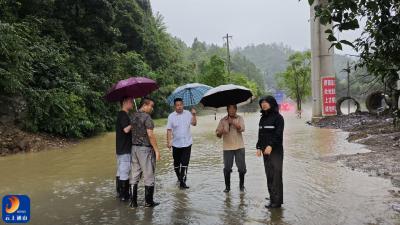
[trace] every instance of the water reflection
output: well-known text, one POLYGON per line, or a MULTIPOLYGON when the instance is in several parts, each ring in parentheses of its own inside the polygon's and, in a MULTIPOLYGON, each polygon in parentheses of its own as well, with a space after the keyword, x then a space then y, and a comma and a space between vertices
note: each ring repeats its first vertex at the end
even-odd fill
MULTIPOLYGON (((157 164, 156 193, 154 198, 162 204, 154 209, 145 209, 143 183, 139 185, 138 201, 140 208, 130 209, 126 204, 116 201, 114 194, 115 157, 114 152, 114 134, 108 134, 88 140, 68 150, 51 151, 0 158, 0 195, 11 193, 27 194, 31 197, 32 207, 32 224, 44 225, 49 224, 308 224, 400 224, 400 215, 389 208, 390 204, 396 200, 387 190, 394 189, 388 180, 370 177, 343 167, 338 163, 321 161, 320 158, 329 155, 363 151, 362 146, 345 142, 346 135, 337 131, 320 129, 307 126, 303 121, 286 114, 284 174, 284 204, 282 209, 265 209, 267 189, 262 159, 255 157, 255 147, 259 114, 245 114, 244 118, 246 122, 245 140, 247 172, 245 181, 246 193, 240 193, 238 186, 239 180, 235 166, 232 175, 232 191, 228 194, 221 192, 224 188, 221 140, 214 137, 214 131, 218 121, 212 116, 199 118, 199 126, 193 129, 194 142, 188 177, 190 189, 183 191, 178 189, 172 163, 172 156, 168 149, 162 149, 162 161, 157 164)), ((165 145, 165 128, 158 128, 156 132, 160 140, 160 147, 165 145)))

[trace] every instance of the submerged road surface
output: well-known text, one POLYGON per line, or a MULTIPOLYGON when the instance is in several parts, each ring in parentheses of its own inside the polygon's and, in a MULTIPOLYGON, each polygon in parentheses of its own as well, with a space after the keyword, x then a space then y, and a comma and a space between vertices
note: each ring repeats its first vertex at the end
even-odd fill
POLYGON ((157 165, 157 178, 155 199, 162 203, 154 209, 144 209, 143 204, 144 193, 141 185, 139 192, 139 208, 133 209, 115 199, 114 187, 115 165, 115 135, 110 133, 84 141, 78 145, 66 150, 45 151, 32 154, 22 154, 0 158, 0 198, 6 194, 28 194, 31 199, 31 224, 43 225, 66 224, 253 224, 330 224, 400 224, 400 214, 391 209, 391 203, 397 200, 388 191, 394 189, 388 180, 380 178, 370 177, 366 174, 353 171, 335 162, 326 162, 319 158, 326 156, 347 153, 351 154, 364 151, 363 146, 349 143, 345 140, 346 134, 337 130, 319 129, 305 125, 305 121, 296 119, 291 115, 285 115, 286 124, 284 146, 285 152, 283 178, 284 188, 284 204, 282 209, 268 210, 264 208, 267 189, 262 159, 255 156, 259 113, 244 115, 246 126, 245 135, 247 172, 245 184, 246 192, 241 194, 239 190, 237 168, 232 175, 232 190, 228 195, 222 192, 224 188, 221 141, 213 135, 217 124, 213 116, 204 116, 199 118, 198 126, 193 129, 194 142, 188 176, 189 190, 179 190, 173 170, 172 156, 165 146, 165 128, 157 128, 156 132, 159 138, 159 144, 162 148, 162 160, 157 165))

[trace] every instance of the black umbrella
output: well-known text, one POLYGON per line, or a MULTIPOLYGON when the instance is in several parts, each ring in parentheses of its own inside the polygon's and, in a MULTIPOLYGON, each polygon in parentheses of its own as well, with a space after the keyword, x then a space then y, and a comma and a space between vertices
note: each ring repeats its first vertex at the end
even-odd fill
POLYGON ((226 85, 221 85, 217 87, 213 88, 206 92, 200 102, 206 107, 212 107, 217 108, 226 106, 231 105, 235 105, 246 101, 250 99, 253 95, 250 89, 247 88, 242 86, 230 84, 226 85))

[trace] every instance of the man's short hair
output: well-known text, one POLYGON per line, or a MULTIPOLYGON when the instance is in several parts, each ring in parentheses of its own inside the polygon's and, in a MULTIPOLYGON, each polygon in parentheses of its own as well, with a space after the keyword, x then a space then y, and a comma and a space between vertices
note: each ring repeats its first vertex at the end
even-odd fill
POLYGON ((151 104, 152 101, 154 104, 154 100, 148 97, 143 97, 141 100, 140 104, 140 108, 144 106, 145 105, 147 105, 151 104))
POLYGON ((228 105, 227 108, 228 110, 230 106, 233 106, 237 111, 237 105, 235 104, 231 104, 233 105, 228 105))
POLYGON ((176 102, 183 102, 183 99, 181 98, 175 98, 174 100, 174 104, 175 106, 176 102))
POLYGON ((128 100, 132 100, 134 98, 130 97, 124 97, 120 102, 121 107, 122 107, 124 102, 128 100))

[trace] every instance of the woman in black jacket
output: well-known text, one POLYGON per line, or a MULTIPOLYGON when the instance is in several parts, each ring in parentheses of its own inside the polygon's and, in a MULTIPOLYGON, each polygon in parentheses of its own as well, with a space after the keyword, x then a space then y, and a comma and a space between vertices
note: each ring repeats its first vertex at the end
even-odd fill
POLYGON ((270 197, 270 203, 265 207, 270 208, 279 208, 283 203, 283 192, 282 175, 283 153, 283 140, 284 120, 282 116, 279 112, 279 107, 275 98, 271 96, 267 96, 260 99, 259 103, 262 115, 259 124, 259 132, 257 146, 257 156, 264 156, 264 165, 267 178, 268 190, 270 197))

